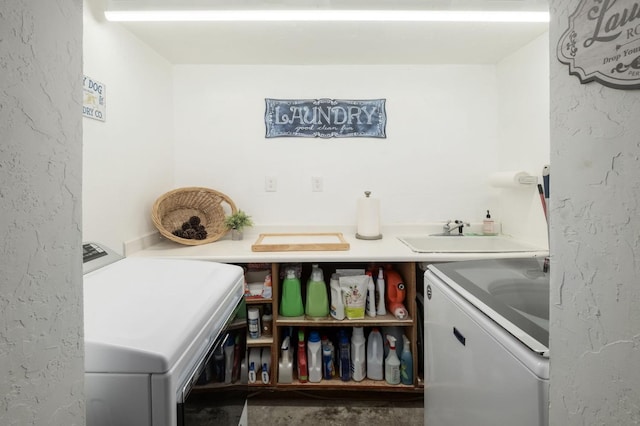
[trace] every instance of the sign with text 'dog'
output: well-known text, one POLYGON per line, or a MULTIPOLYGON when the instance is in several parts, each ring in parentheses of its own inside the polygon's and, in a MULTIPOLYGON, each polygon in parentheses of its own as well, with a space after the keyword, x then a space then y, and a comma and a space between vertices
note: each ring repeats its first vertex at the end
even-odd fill
POLYGON ((331 138, 354 137, 386 138, 386 122, 385 99, 359 100, 313 99, 293 100, 273 99, 267 98, 265 116, 266 138, 285 137, 310 137, 331 138))

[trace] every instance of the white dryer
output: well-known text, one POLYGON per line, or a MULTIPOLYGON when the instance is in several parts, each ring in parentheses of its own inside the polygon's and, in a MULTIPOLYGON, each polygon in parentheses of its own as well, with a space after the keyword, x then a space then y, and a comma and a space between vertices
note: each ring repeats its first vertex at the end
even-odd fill
MULTIPOLYGON (((235 354, 244 354, 245 320, 240 320, 241 328, 234 334, 230 327, 237 315, 244 312, 243 293, 244 277, 242 267, 205 261, 152 258, 120 258, 110 253, 96 256, 94 252, 92 262, 107 264, 84 274, 85 383, 88 425, 147 426, 173 426, 189 424, 185 408, 192 388, 204 372, 214 350, 219 346, 232 343, 239 345, 235 354)), ((239 366, 233 381, 218 387, 225 395, 239 390, 241 410, 246 398, 246 384, 240 383, 239 366)), ((238 425, 239 418, 217 422, 215 424, 238 425)), ((100 251, 101 247, 96 245, 97 249, 85 248, 85 251, 100 251)), ((239 358, 234 364, 240 366, 239 358)))

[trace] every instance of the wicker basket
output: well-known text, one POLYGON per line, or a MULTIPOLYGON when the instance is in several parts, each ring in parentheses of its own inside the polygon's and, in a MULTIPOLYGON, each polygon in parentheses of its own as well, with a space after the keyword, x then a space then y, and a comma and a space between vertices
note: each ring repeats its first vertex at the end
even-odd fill
POLYGON ((181 244, 190 245, 198 245, 210 243, 216 241, 225 235, 228 231, 224 224, 226 215, 225 204, 229 214, 237 213, 237 208, 231 199, 226 195, 211 189, 199 187, 185 187, 168 192, 158 198, 153 205, 152 214, 153 223, 164 237, 181 244), (172 234, 175 230, 181 228, 182 224, 193 216, 198 216, 207 232, 207 238, 200 240, 181 238, 172 234))

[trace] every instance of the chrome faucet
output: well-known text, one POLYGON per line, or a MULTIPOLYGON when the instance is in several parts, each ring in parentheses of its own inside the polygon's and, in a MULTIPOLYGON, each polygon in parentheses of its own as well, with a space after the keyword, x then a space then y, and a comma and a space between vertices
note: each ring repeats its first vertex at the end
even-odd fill
POLYGON ((458 235, 461 236, 463 235, 463 227, 465 226, 469 227, 470 223, 459 220, 453 220, 455 221, 448 220, 446 224, 443 227, 443 235, 454 236, 458 235), (453 230, 454 232, 457 228, 458 234, 452 233, 453 230))

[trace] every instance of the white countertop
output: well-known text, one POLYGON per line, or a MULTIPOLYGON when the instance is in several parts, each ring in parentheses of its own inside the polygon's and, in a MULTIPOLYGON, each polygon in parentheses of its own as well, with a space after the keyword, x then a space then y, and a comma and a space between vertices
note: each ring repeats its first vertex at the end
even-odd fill
POLYGON ((270 262, 361 262, 383 261, 392 262, 440 262, 479 259, 541 257, 548 256, 548 248, 542 247, 537 251, 502 253, 416 253, 398 239, 399 236, 424 235, 440 232, 441 225, 395 225, 382 228, 383 238, 378 240, 363 240, 355 238, 356 228, 347 226, 318 227, 314 226, 258 226, 244 229, 244 240, 232 241, 230 233, 216 242, 195 246, 183 245, 160 237, 158 242, 136 251, 127 249, 126 257, 163 257, 197 259, 229 263, 270 262), (296 232, 313 233, 340 232, 351 247, 345 251, 301 251, 253 252, 251 248, 261 233, 294 233, 296 232))

